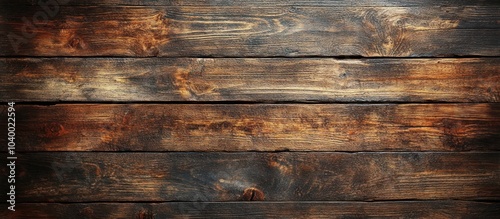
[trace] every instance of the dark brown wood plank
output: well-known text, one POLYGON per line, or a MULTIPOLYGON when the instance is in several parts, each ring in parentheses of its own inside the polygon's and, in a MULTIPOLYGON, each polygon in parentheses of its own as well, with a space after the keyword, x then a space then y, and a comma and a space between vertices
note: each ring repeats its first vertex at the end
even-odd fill
MULTIPOLYGON (((316 0, 240 0, 236 1, 218 0, 141 0, 80 0, 76 1, 66 0, 57 0, 58 5, 109 5, 113 6, 118 5, 145 6, 151 5, 160 6, 257 6, 316 6, 354 6, 466 6, 489 5, 499 5, 498 1, 494 0, 476 0, 472 1, 468 0, 393 0, 316 0)), ((19 0, 15 1, 9 0, 0 0, 0 5, 40 5, 39 0, 19 0)), ((52 0, 46 0, 47 2, 52 3, 52 0)))
MULTIPOLYGON (((280 151, 285 150, 298 151, 440 151, 499 150, 500 134, 500 105, 496 104, 358 104, 264 104, 213 104, 132 104, 116 105, 112 104, 96 105, 78 104, 46 106, 21 105, 16 104, 17 151, 249 151, 280 151)), ((7 118, 5 110, 1 110, 0 118, 7 118)), ((0 139, 1 144, 6 144, 5 139, 0 139)))
POLYGON ((60 6, 59 12, 42 20, 43 10, 38 6, 2 6, 0 12, 0 56, 140 56, 185 57, 214 56, 218 57, 323 56, 381 56, 386 57, 475 55, 482 56, 500 56, 500 42, 497 38, 500 34, 500 5, 459 6, 383 7, 329 7, 307 6, 261 6, 255 3, 252 7, 217 5, 195 6, 140 6, 136 7, 116 6, 60 6), (33 15, 37 15, 39 22, 32 22, 33 15))
POLYGON ((243 58, 204 58, 200 59, 182 58, 150 58, 146 59, 124 58, 2 58, 0 62, 0 101, 239 101, 321 101, 354 102, 382 101, 415 102, 437 101, 444 102, 500 102, 500 58, 437 59, 372 59, 350 60, 307 58, 285 59, 281 58, 261 59, 243 58))
MULTIPOLYGON (((58 152, 52 153, 29 153, 19 154, 16 163, 16 202, 72 202, 117 201, 196 201, 200 199, 207 201, 238 201, 251 200, 282 201, 409 200, 457 199, 470 200, 500 200, 500 153, 347 153, 315 152, 249 153, 194 153, 116 153, 82 152, 78 153, 58 152)), ((6 181, 1 181, 2 188, 6 188, 6 181)))
POLYGON ((19 218, 42 219, 93 218, 97 219, 136 218, 142 219, 151 218, 159 219, 170 218, 364 218, 368 217, 403 218, 494 218, 500 214, 500 203, 491 203, 458 201, 400 202, 293 202, 264 202, 230 202, 226 203, 208 202, 200 202, 188 203, 184 202, 162 203, 101 203, 79 204, 18 204, 16 212, 0 211, 2 218, 14 219, 19 218))

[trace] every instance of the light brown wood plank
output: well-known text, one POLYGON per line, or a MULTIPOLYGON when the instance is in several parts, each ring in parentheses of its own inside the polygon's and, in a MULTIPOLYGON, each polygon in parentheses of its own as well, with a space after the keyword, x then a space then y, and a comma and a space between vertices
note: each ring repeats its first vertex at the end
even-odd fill
POLYGON ((281 58, 262 59, 246 58, 204 58, 200 59, 180 58, 149 58, 145 59, 127 58, 2 58, 0 62, 0 101, 316 101, 361 102, 377 101, 416 102, 438 101, 443 102, 500 102, 500 58, 438 59, 371 59, 349 60, 306 58, 285 59, 281 58))
MULTIPOLYGON (((16 142, 18 151, 249 151, 281 151, 285 150, 296 151, 462 151, 479 150, 484 151, 499 150, 500 134, 500 106, 496 104, 360 104, 267 104, 263 105, 257 104, 164 104, 126 104, 122 105, 104 104, 91 105, 83 104, 44 106, 28 106, 16 104, 16 142)), ((7 118, 5 108, 0 111, 0 118, 7 118)), ((6 127, 5 121, 1 120, 1 127, 6 127)), ((5 139, 0 139, 1 144, 6 145, 5 139)))
POLYGON ((44 11, 38 6, 3 6, 0 11, 0 56, 137 56, 188 57, 211 56, 219 57, 332 56, 372 56, 394 57, 474 55, 483 56, 500 56, 500 42, 497 38, 500 34, 500 5, 459 6, 383 7, 328 7, 306 6, 260 6, 254 3, 253 7, 216 5, 196 6, 140 6, 136 7, 116 6, 61 6, 58 12, 45 21, 40 14, 40 21, 33 24, 33 32, 29 28, 33 15, 44 11))
MULTIPOLYGON (((331 153, 327 152, 237 153, 114 153, 83 152, 78 153, 53 152, 49 153, 26 153, 18 155, 16 166, 18 173, 16 180, 16 202, 72 202, 117 201, 196 201, 201 199, 207 201, 242 201, 246 200, 283 201, 407 200, 461 199, 466 200, 500 200, 500 153, 331 153)), ((6 188, 6 181, 1 181, 2 188, 6 188)))
POLYGON ((35 219, 52 219, 83 218, 96 219, 137 218, 141 219, 188 218, 352 218, 380 217, 387 218, 480 218, 494 218, 500 214, 500 204, 496 203, 471 202, 463 201, 437 201, 423 202, 419 201, 409 202, 303 202, 240 202, 221 203, 220 202, 180 202, 151 204, 137 203, 101 203, 79 204, 19 204, 15 213, 4 211, 0 212, 0 217, 8 219, 26 218, 35 219))

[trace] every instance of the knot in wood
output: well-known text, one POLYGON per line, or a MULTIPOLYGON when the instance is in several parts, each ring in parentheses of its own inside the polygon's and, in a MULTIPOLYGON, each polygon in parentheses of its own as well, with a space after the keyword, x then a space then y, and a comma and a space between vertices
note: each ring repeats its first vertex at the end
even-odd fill
POLYGON ((263 201, 264 199, 264 193, 260 190, 256 188, 248 188, 244 190, 243 196, 243 200, 248 201, 263 201))

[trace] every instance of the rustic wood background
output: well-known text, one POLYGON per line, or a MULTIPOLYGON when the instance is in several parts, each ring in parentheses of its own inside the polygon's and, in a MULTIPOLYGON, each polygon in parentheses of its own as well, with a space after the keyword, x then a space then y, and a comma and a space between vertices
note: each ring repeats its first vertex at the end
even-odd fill
MULTIPOLYGON (((6 148, 6 102, 16 101, 17 147, 16 212, 6 211, 7 203, 2 204, 1 218, 335 218, 379 217, 416 218, 499 218, 500 212, 500 1, 496 0, 238 0, 50 0, 48 9, 35 0, 0 0, 0 40, 1 146, 6 148)), ((7 194, 7 182, 2 178, 0 185, 7 194)), ((7 175, 7 168, 3 164, 2 174, 7 175)))

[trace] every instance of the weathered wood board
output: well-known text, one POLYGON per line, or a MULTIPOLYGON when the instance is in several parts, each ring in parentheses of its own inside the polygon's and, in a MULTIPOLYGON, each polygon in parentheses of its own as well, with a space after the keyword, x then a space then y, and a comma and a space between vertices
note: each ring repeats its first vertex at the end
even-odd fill
POLYGON ((356 218, 369 217, 392 218, 459 218, 465 215, 472 218, 495 218, 500 212, 498 203, 455 201, 397 201, 393 202, 192 202, 144 203, 94 203, 64 204, 51 203, 35 204, 19 204, 19 211, 12 214, 0 214, 3 218, 10 219, 19 218, 42 219, 65 218, 69 215, 79 218, 134 218, 145 219, 152 218, 156 219, 171 218, 282 218, 342 218, 351 217, 356 218))
POLYGON ((60 6, 56 13, 45 13, 40 6, 1 6, 0 14, 0 56, 120 56, 149 57, 153 56, 170 57, 274 57, 331 56, 397 57, 408 57, 483 56, 500 56, 500 42, 499 5, 456 6, 442 6, 390 7, 386 6, 366 7, 340 6, 342 7, 297 5, 298 6, 260 5, 255 3, 250 6, 213 5, 193 6, 60 6))
MULTIPOLYGON (((496 104, 295 104, 116 104, 58 104, 53 106, 17 105, 18 131, 17 138, 18 151, 472 151, 500 151, 500 106, 496 104)), ((6 108, 2 108, 0 115, 6 117, 6 108)))
MULTIPOLYGON (((500 193, 500 153, 469 152, 465 153, 386 153, 360 152, 356 153, 308 152, 259 153, 255 152, 211 153, 182 152, 170 153, 115 153, 83 152, 77 153, 59 152, 18 154, 17 199, 21 202, 118 202, 198 201, 200 197, 205 201, 338 201, 417 200, 460 199, 465 200, 498 200, 500 193)), ((6 182, 1 181, 0 185, 4 186, 6 182)))
POLYGON ((500 58, 438 59, 375 59, 345 60, 318 58, 276 58, 266 59, 244 58, 150 58, 143 59, 128 58, 4 58, 0 60, 0 89, 2 101, 89 101, 93 102, 104 101, 265 101, 372 102, 500 102, 500 58))

